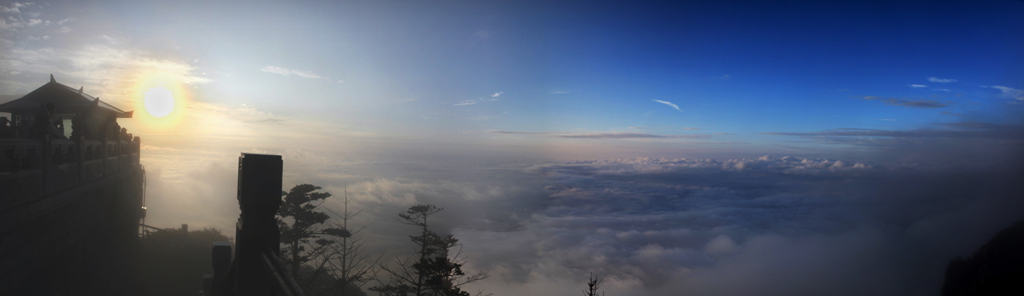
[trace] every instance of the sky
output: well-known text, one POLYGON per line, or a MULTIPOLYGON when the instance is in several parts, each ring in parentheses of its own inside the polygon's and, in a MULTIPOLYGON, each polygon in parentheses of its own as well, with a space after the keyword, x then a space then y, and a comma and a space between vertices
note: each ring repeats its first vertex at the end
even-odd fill
MULTIPOLYGON (((469 287, 500 295, 580 293, 590 272, 604 278, 608 295, 930 295, 938 293, 946 262, 970 254, 998 231, 1024 216, 1021 184, 1024 128, 1024 1, 306 1, 182 1, 0 2, 0 101, 15 99, 54 79, 135 114, 118 122, 141 139, 147 178, 147 224, 159 227, 215 227, 231 234, 238 211, 235 196, 237 158, 242 152, 280 154, 285 161, 284 185, 315 183, 340 198, 347 191, 369 244, 389 257, 411 251, 407 237, 416 231, 394 220, 408 206, 429 203, 445 208, 437 217, 437 229, 460 238, 469 270, 487 270, 493 277, 469 287)), ((332 198, 322 208, 340 210, 340 199, 332 198)))

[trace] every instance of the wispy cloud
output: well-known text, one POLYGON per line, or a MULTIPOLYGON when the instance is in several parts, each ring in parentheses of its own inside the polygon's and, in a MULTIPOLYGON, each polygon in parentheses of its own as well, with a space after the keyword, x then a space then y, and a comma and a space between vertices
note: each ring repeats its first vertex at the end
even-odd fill
POLYGON ((498 97, 502 95, 504 92, 497 92, 487 97, 482 97, 475 100, 463 100, 455 103, 454 106, 466 106, 473 105, 484 102, 494 102, 499 100, 498 97))
POLYGON ((681 111, 681 110, 677 105, 667 101, 657 100, 652 100, 652 101, 670 106, 674 108, 679 111, 681 111))
POLYGON ((306 71, 294 70, 293 68, 292 73, 293 73, 298 76, 305 78, 317 79, 324 78, 321 76, 317 75, 310 71, 306 71))
POLYGON ((496 130, 487 131, 490 133, 500 134, 519 135, 546 135, 561 134, 565 132, 541 132, 519 131, 508 131, 496 130))
POLYGON ((682 129, 687 130, 699 130, 703 128, 695 127, 682 127, 682 129))
POLYGON ((560 135, 555 137, 562 138, 595 139, 623 139, 646 138, 709 138, 712 136, 703 134, 681 135, 661 135, 645 133, 623 132, 598 132, 594 133, 584 133, 560 135))
POLYGON ((23 3, 15 2, 10 5, 11 6, 6 6, 0 5, 0 11, 5 12, 21 13, 20 8, 32 5, 33 3, 29 2, 23 3))
POLYGON ((946 79, 934 77, 928 77, 928 81, 930 82, 939 83, 950 83, 958 81, 955 79, 946 79))
MULTIPOLYGON (((101 97, 114 103, 119 103, 123 100, 129 100, 131 96, 124 91, 130 89, 148 74, 159 73, 162 77, 185 84, 199 84, 211 82, 211 80, 203 76, 200 71, 187 63, 154 58, 146 52, 93 45, 70 50, 49 48, 33 49, 12 49, 9 55, 0 56, 0 69, 18 69, 21 73, 36 74, 55 74, 58 81, 76 81, 86 86, 87 92, 92 95, 101 97)), ((23 87, 39 87, 30 85, 26 86, 19 85, 10 89, 16 91, 23 87)))
POLYGON ((965 116, 965 114, 955 113, 947 111, 945 111, 941 112, 942 115, 957 116, 965 116))
POLYGON ((907 86, 909 86, 915 88, 923 88, 927 87, 927 85, 915 84, 911 84, 907 86))
POLYGON ((906 100, 893 98, 885 99, 883 97, 875 96, 866 96, 861 99, 868 100, 877 100, 885 103, 889 105, 898 106, 910 107, 917 108, 936 108, 947 107, 948 105, 940 102, 929 100, 906 100))
POLYGON ((1011 88, 1010 87, 1000 86, 991 86, 994 88, 999 89, 1004 94, 1001 94, 1005 97, 1011 98, 1024 101, 1024 90, 1011 88))
POLYGON ((318 75, 310 71, 291 69, 275 66, 269 66, 269 65, 261 69, 261 71, 276 74, 287 76, 294 75, 305 78, 316 79, 328 79, 328 78, 318 75))
POLYGON ((263 123, 279 123, 284 121, 284 119, 276 116, 269 112, 263 111, 253 106, 242 104, 241 106, 237 107, 231 115, 237 119, 244 122, 263 123))
POLYGON ((643 129, 643 127, 635 126, 631 127, 628 127, 628 129, 643 129))
POLYGON ((889 105, 910 107, 919 108, 939 108, 948 106, 948 105, 938 102, 930 100, 910 101, 894 99, 881 100, 889 105))
POLYGON ((267 66, 260 70, 260 71, 288 76, 292 75, 291 70, 285 68, 274 66, 267 66))
POLYGON ((630 132, 590 132, 586 133, 564 132, 540 132, 518 131, 508 131, 494 130, 488 132, 498 134, 519 135, 548 136, 557 138, 578 139, 627 139, 650 138, 700 139, 705 138, 710 138, 710 135, 702 134, 674 135, 662 135, 646 133, 630 132))
POLYGON ((548 93, 553 94, 559 95, 572 93, 570 91, 558 90, 553 90, 548 93))

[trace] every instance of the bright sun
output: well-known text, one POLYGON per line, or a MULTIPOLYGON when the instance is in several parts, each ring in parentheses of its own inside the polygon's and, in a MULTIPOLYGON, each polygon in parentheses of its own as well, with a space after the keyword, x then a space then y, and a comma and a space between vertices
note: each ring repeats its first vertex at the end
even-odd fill
POLYGON ((144 106, 146 111, 152 116, 159 118, 166 116, 174 110, 175 102, 172 92, 166 88, 162 87, 156 87, 148 89, 144 94, 144 106))

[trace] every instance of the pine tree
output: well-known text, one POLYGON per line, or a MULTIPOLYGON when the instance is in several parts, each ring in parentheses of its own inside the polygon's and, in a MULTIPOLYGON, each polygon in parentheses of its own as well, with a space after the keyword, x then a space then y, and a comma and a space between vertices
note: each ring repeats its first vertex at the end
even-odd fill
POLYGON ((469 296, 469 293, 461 290, 461 286, 473 282, 485 279, 489 276, 485 271, 468 275, 462 269, 463 263, 458 258, 458 251, 453 255, 451 250, 461 246, 453 235, 441 236, 429 229, 428 224, 428 217, 444 209, 432 205, 418 205, 412 207, 404 213, 399 214, 399 222, 409 225, 421 227, 419 236, 410 236, 411 241, 416 244, 419 249, 414 257, 399 258, 395 260, 393 266, 381 265, 380 268, 387 273, 388 279, 386 284, 378 277, 379 285, 369 289, 379 292, 383 295, 394 296, 414 295, 419 296, 469 296))
POLYGON ((317 210, 320 204, 327 198, 331 196, 330 192, 318 192, 322 187, 309 184, 295 185, 289 192, 282 192, 283 200, 278 212, 278 223, 280 228, 283 259, 293 275, 300 283, 311 283, 325 272, 329 257, 325 255, 329 245, 335 243, 329 236, 342 238, 352 236, 345 228, 329 227, 325 223, 330 217, 325 213, 317 210), (304 276, 300 275, 300 269, 302 265, 311 262, 315 264, 313 274, 304 276), (290 225, 286 220, 292 220, 290 225))

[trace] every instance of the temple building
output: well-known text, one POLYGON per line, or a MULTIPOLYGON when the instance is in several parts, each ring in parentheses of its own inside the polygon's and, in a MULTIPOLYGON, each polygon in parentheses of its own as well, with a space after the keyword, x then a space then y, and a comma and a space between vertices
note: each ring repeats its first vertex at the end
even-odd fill
POLYGON ((128 136, 126 132, 112 134, 116 126, 116 118, 131 118, 133 112, 125 111, 85 94, 82 88, 75 89, 56 82, 52 75, 49 82, 19 99, 0 104, 0 112, 10 112, 15 127, 8 127, 6 122, 0 122, 5 130, 18 129, 17 137, 0 137, 0 295, 142 295, 135 280, 134 259, 140 222, 145 216, 145 171, 140 162, 140 138, 128 136), (60 133, 53 121, 59 118, 74 122, 80 126, 67 125, 65 133, 74 128, 95 131, 70 139, 60 133), (50 122, 33 122, 48 115, 50 122), (44 107, 48 102, 54 105, 52 113, 44 107))
MULTIPOLYGON (((0 104, 0 112, 6 112, 11 114, 10 120, 14 126, 30 126, 36 111, 47 102, 55 105, 55 112, 51 115, 51 119, 63 118, 65 121, 69 121, 75 117, 90 114, 96 115, 95 121, 105 122, 109 118, 131 118, 134 111, 124 111, 97 98, 84 93, 84 87, 76 89, 57 82, 51 73, 49 82, 20 98, 0 104)), ((67 133, 71 131, 69 122, 65 122, 67 133)))

